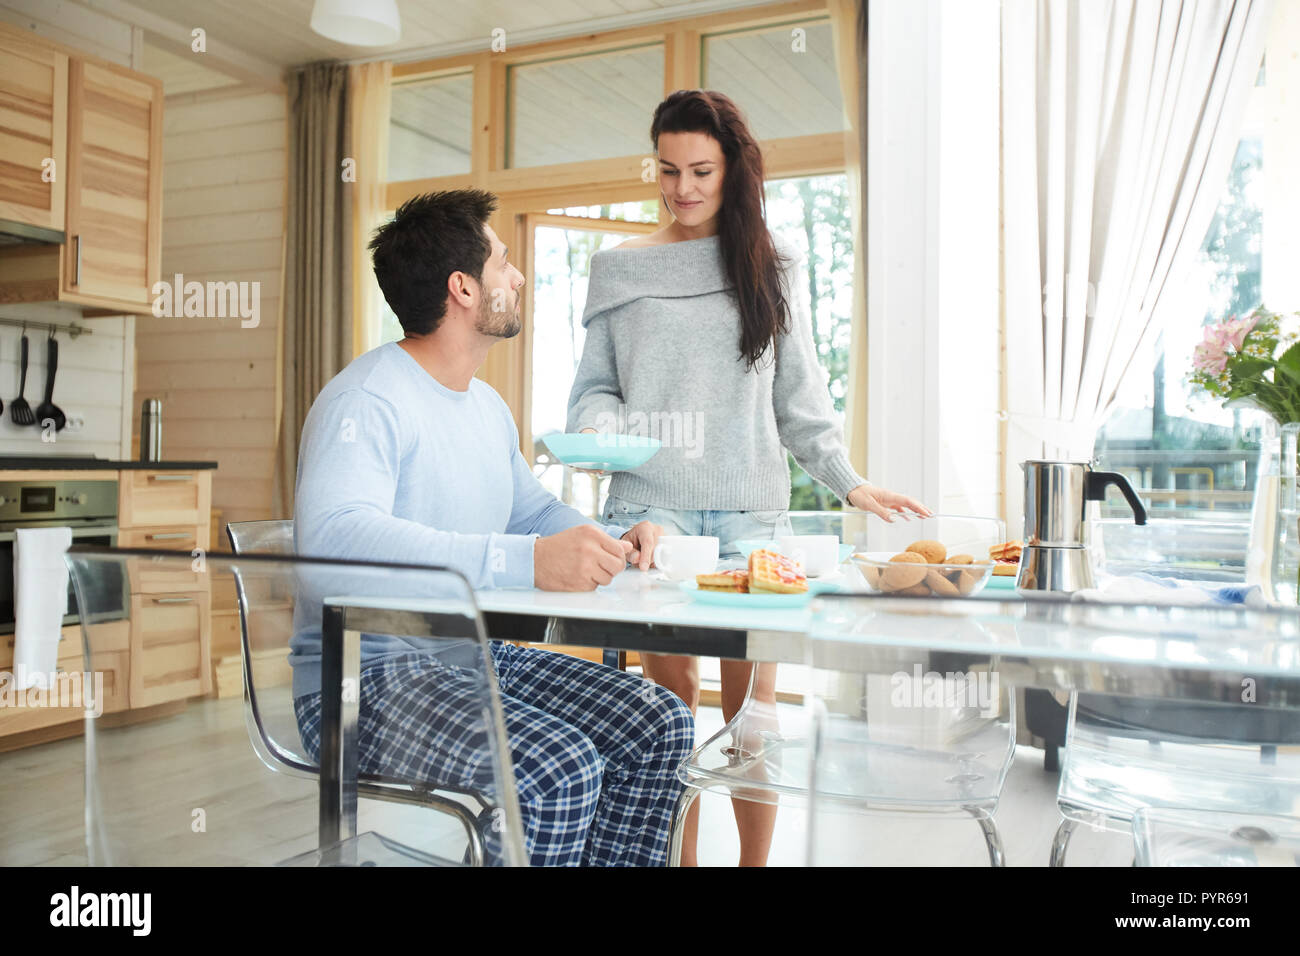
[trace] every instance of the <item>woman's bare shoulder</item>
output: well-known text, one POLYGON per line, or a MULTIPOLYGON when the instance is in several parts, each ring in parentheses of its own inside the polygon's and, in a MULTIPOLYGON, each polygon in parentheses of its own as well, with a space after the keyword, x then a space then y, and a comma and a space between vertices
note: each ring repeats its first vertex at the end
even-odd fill
POLYGON ((651 233, 634 236, 615 247, 620 249, 629 248, 639 248, 662 245, 668 242, 668 226, 651 233))

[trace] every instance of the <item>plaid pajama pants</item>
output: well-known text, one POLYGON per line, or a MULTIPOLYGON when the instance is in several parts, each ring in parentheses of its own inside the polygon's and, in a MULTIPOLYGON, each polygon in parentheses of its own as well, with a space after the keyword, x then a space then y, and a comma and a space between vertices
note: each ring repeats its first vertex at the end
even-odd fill
MULTIPOLYGON (((641 678, 572 656, 492 641, 489 647, 497 674, 524 828, 524 845, 532 865, 666 866, 673 809, 682 789, 674 772, 694 746, 694 719, 678 696, 641 678)), ((477 675, 424 653, 383 659, 362 670, 359 706, 359 766, 362 771, 491 793, 492 774, 486 763, 486 742, 479 714, 482 684, 477 675)), ((320 694, 295 699, 295 710, 303 742, 313 759, 319 759, 320 694)), ((494 857, 492 833, 484 833, 489 855, 494 857)))

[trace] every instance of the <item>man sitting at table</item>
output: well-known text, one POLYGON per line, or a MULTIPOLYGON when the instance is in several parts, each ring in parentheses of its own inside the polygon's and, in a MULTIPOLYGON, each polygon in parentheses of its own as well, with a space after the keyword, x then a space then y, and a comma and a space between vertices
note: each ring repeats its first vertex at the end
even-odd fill
MULTIPOLYGON (((449 566, 463 573, 475 589, 518 586, 560 591, 588 591, 610 582, 630 560, 647 570, 659 528, 645 521, 629 529, 600 527, 544 490, 520 452, 517 430, 505 401, 475 374, 495 342, 518 334, 521 274, 508 260, 506 247, 486 223, 497 202, 490 193, 467 189, 418 196, 404 203, 370 242, 376 278, 406 337, 359 356, 320 391, 303 425, 296 489, 295 542, 299 555, 449 566)), ((693 715, 677 696, 638 677, 571 656, 493 641, 490 646, 502 699, 530 860, 547 865, 664 865, 672 813, 681 789, 674 772, 694 744, 693 715)), ((455 752, 472 744, 478 716, 446 705, 463 673, 435 653, 406 653, 379 639, 363 639, 359 727, 362 770, 473 788, 455 752), (383 747, 367 747, 367 731, 379 734, 382 720, 383 747)), ((318 758, 320 705, 320 636, 296 634, 293 644, 295 708, 305 745, 318 758)))

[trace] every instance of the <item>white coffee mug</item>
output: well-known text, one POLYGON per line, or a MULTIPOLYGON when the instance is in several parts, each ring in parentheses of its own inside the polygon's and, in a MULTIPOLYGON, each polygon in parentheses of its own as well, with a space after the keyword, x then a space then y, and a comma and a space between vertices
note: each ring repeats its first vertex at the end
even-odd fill
POLYGON ((718 537, 665 535, 660 537, 653 553, 653 562, 670 580, 691 580, 698 574, 711 573, 716 569, 719 553, 719 541, 718 537))
POLYGON ((816 577, 833 571, 839 564, 840 541, 837 535, 787 535, 778 538, 777 542, 782 554, 801 563, 807 576, 816 577))

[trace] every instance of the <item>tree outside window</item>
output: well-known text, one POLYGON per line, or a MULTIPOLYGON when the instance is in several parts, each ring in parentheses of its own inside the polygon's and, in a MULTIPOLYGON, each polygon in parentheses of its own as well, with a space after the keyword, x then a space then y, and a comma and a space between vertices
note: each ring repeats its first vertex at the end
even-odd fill
MULTIPOLYGON (((766 187, 768 227, 787 241, 798 246, 806 257, 809 299, 814 340, 818 358, 829 375, 829 387, 836 413, 842 422, 847 398, 854 269, 852 219, 847 176, 837 175, 770 181, 766 187)), ((841 504, 835 494, 811 478, 790 455, 792 494, 790 507, 792 511, 840 509, 841 504)))

